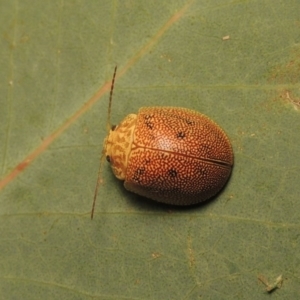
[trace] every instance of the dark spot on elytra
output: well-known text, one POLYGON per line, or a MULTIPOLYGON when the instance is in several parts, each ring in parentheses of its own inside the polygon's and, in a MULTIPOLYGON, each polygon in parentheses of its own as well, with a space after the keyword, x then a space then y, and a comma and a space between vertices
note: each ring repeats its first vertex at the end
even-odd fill
POLYGON ((168 170, 168 175, 173 178, 177 177, 177 171, 173 169, 169 169, 171 170, 168 170))
POLYGON ((153 119, 153 115, 144 115, 144 122, 147 127, 152 130, 154 126, 152 119, 153 119))
POLYGON ((108 154, 106 157, 107 162, 109 162, 110 164, 111 160, 109 155, 108 154))
POLYGON ((150 129, 152 130, 154 126, 152 122, 148 121, 145 121, 145 125, 150 129))
POLYGON ((185 133, 181 131, 182 132, 178 132, 176 136, 177 136, 178 139, 184 139, 185 137, 185 133))
POLYGON ((113 131, 116 129, 117 125, 112 125, 111 128, 112 132, 113 131))
POLYGON ((195 122, 187 119, 186 121, 187 125, 191 126, 195 124, 195 122))
POLYGON ((136 182, 140 183, 141 181, 141 177, 144 173, 145 172, 145 168, 139 168, 137 169, 136 169, 133 176, 133 180, 136 182))

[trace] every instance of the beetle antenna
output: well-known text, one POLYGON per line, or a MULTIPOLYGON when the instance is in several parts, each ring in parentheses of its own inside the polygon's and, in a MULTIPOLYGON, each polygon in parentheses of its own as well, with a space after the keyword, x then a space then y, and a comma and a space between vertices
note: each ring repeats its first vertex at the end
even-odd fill
MULTIPOLYGON (((93 219, 95 207, 98 191, 99 186, 101 182, 101 174, 102 166, 105 155, 105 144, 102 150, 100 161, 100 165, 98 171, 97 180, 94 195, 92 208, 91 213, 91 219, 93 219)), ((111 110, 112 102, 112 98, 114 86, 115 78, 116 76, 117 66, 115 66, 113 77, 111 85, 109 100, 108 110, 107 125, 107 131, 109 132, 111 128, 110 119, 111 110)))
POLYGON ((107 128, 108 132, 109 132, 111 128, 110 117, 111 113, 112 101, 113 92, 115 80, 117 68, 117 66, 115 66, 113 77, 111 85, 110 95, 109 99, 108 112, 107 122, 108 130, 107 128))

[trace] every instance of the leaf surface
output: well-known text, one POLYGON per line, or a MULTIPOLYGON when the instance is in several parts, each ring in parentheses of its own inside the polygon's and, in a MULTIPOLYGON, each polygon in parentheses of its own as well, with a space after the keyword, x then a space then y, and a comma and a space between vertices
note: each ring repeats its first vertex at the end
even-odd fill
POLYGON ((1 1, 0 17, 2 36, 0 50, 1 69, 0 152, 1 174, 0 189, 0 299, 266 299, 265 285, 257 279, 261 274, 271 285, 281 273, 284 280, 281 288, 272 294, 273 299, 296 299, 299 293, 300 237, 299 199, 300 145, 299 133, 300 123, 300 40, 299 1, 171 1, 74 1, 1 1), (103 167, 103 182, 99 190, 94 220, 89 219, 101 151, 106 132, 108 93, 114 65, 118 65, 111 119, 115 125, 128 114, 137 112, 139 107, 160 105, 192 108, 209 116, 227 132, 234 148, 235 162, 231 179, 223 192, 206 204, 191 208, 180 209, 157 204, 126 191, 105 163, 103 167))

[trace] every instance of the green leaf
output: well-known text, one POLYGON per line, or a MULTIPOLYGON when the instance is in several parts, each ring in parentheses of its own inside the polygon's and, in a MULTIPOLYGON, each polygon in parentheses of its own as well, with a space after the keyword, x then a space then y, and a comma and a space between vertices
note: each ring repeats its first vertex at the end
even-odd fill
POLYGON ((1 43, 0 48, 1 107, 0 161, 1 165, 0 198, 0 299, 9 299, 264 299, 268 297, 266 288, 273 285, 281 274, 283 279, 282 286, 272 292, 273 299, 298 299, 300 279, 300 203, 299 199, 300 145, 300 40, 299 1, 233 1, 229 0, 195 1, 2 1, 0 12, 1 43), (127 192, 113 175, 108 164, 103 164, 103 182, 100 186, 94 220, 89 219, 106 126, 109 87, 115 65, 118 65, 111 118, 114 125, 143 106, 165 105, 192 108, 209 116, 227 132, 233 144, 235 163, 231 179, 222 193, 204 205, 183 209, 161 205, 127 192), (265 278, 265 284, 257 278, 265 278))

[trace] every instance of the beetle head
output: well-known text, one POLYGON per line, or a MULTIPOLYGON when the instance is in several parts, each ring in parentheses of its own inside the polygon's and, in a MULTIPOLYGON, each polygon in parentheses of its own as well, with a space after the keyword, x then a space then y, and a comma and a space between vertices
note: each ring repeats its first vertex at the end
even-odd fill
POLYGON ((105 140, 105 156, 108 162, 110 162, 113 172, 116 177, 121 180, 125 180, 128 160, 130 154, 133 137, 137 116, 134 113, 126 116, 124 120, 118 125, 112 128, 109 133, 105 140))

